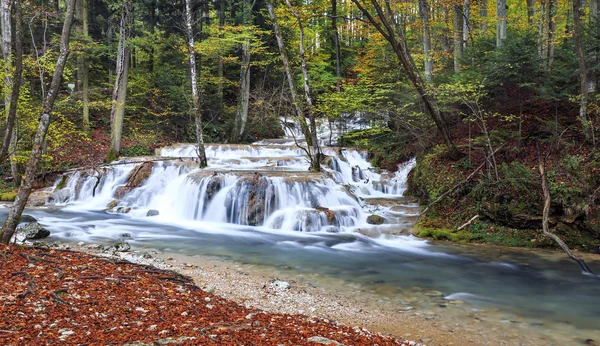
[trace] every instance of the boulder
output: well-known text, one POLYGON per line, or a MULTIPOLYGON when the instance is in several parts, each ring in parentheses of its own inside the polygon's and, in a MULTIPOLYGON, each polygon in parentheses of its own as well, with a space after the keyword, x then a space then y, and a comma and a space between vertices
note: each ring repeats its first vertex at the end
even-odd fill
POLYGON ((382 216, 374 214, 372 215, 371 215, 367 218, 367 222, 368 224, 379 225, 384 223, 385 221, 385 220, 382 216))
POLYGON ((40 239, 48 237, 50 235, 50 231, 49 231, 42 226, 37 222, 31 222, 23 225, 19 228, 20 232, 24 233, 26 239, 40 239))
POLYGON ((107 249, 108 252, 128 252, 131 248, 131 247, 128 242, 123 241, 119 241, 112 246, 107 249))
POLYGON ((148 217, 155 216, 159 215, 159 211, 154 209, 152 209, 148 211, 146 215, 148 217))
POLYGON ((37 222, 38 220, 34 217, 30 215, 25 214, 23 215, 22 215, 19 221, 19 223, 28 223, 37 222))

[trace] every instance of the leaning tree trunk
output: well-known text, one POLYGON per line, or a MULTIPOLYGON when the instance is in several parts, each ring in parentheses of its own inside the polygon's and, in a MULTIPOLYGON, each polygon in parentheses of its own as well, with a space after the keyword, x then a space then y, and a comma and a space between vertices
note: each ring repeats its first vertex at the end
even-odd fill
POLYGON ((582 41, 583 27, 581 18, 583 14, 582 0, 573 0, 573 34, 579 66, 580 94, 580 103, 579 116, 586 142, 594 143, 593 129, 588 116, 588 101, 589 95, 587 69, 585 59, 585 54, 582 41))
POLYGON ((74 13, 76 0, 69 0, 66 12, 66 16, 61 35, 60 50, 50 88, 45 98, 42 106, 42 110, 30 157, 27 165, 25 174, 13 205, 10 209, 8 216, 0 231, 0 238, 4 244, 8 244, 14 234, 15 230, 32 190, 34 180, 42 155, 43 147, 50 122, 50 116, 53 108, 54 102, 59 92, 62 75, 69 53, 69 42, 70 34, 74 13))
POLYGON ((129 40, 131 36, 132 16, 133 6, 130 0, 126 0, 123 4, 122 9, 120 27, 120 34, 118 48, 116 65, 115 84, 112 97, 111 122, 111 144, 104 162, 111 162, 118 158, 121 148, 120 146, 125 109, 128 74, 130 53, 129 40))
POLYGON ((20 90, 23 67, 23 41, 22 18, 21 0, 15 0, 15 52, 14 57, 15 65, 15 69, 13 77, 12 91, 10 97, 11 102, 9 103, 8 110, 7 122, 1 150, 0 151, 0 162, 4 162, 9 153, 9 149, 14 136, 13 135, 15 125, 17 116, 17 109, 20 90))
POLYGON ((425 77, 428 82, 432 82, 433 72, 433 60, 431 54, 431 37, 429 19, 429 6, 426 0, 419 0, 419 12, 423 26, 423 37, 424 59, 425 77))
MULTIPOLYGON (((312 139, 308 132, 310 132, 305 120, 303 112, 299 104, 295 89, 294 80, 289 65, 289 61, 286 52, 281 32, 275 14, 273 5, 270 1, 266 3, 276 38, 278 46, 290 92, 290 95, 293 107, 295 111, 297 120, 302 128, 302 131, 305 135, 308 147, 312 145, 312 139)), ((310 157, 311 155, 307 149, 307 153, 310 157)))
POLYGON ((314 171, 320 171, 321 169, 319 160, 321 155, 317 137, 316 122, 310 90, 307 63, 304 45, 304 28, 299 14, 295 11, 290 2, 290 0, 285 0, 288 7, 297 21, 300 35, 299 40, 299 50, 301 61, 301 66, 303 77, 303 82, 306 107, 306 112, 308 113, 310 129, 310 135, 312 143, 312 149, 313 151, 311 159, 311 169, 314 171))
POLYGON ((430 93, 420 75, 416 73, 411 63, 411 59, 409 51, 403 48, 403 44, 399 41, 393 28, 377 0, 371 1, 377 12, 378 19, 375 19, 360 0, 351 0, 362 12, 367 17, 369 21, 390 44, 399 59, 400 63, 421 99, 427 111, 430 115, 436 126, 449 152, 450 157, 454 159, 458 159, 464 155, 455 147, 449 128, 448 121, 438 107, 434 96, 430 93))
POLYGON ((186 27, 188 39, 188 47, 189 63, 192 88, 192 95, 194 110, 195 128, 197 143, 197 152, 199 167, 203 168, 207 167, 207 159, 203 140, 202 119, 202 107, 200 97, 200 93, 198 88, 195 53, 194 34, 192 26, 192 14, 190 0, 185 0, 186 8, 186 27))

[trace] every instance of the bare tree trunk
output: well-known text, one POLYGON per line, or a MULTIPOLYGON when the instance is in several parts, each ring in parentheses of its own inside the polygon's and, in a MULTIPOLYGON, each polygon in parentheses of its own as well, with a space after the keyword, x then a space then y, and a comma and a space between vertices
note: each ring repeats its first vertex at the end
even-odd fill
POLYGON ((115 79, 115 84, 112 97, 111 122, 111 144, 105 160, 106 162, 110 162, 118 158, 121 149, 120 144, 125 110, 128 74, 130 58, 130 50, 129 43, 131 35, 132 17, 133 6, 130 0, 125 0, 122 7, 120 27, 120 33, 117 56, 115 79))
MULTIPOLYGON (((449 156, 456 160, 464 155, 455 147, 449 128, 448 122, 444 115, 437 106, 435 98, 427 89, 425 84, 419 74, 415 73, 415 69, 411 63, 412 59, 409 52, 405 47, 404 41, 398 41, 396 34, 388 19, 384 13, 381 6, 377 0, 370 0, 377 12, 378 20, 373 17, 361 0, 352 0, 368 19, 370 23, 374 26, 391 45, 399 60, 402 67, 415 88, 427 110, 435 124, 449 152, 449 156)), ((402 36, 400 39, 405 40, 402 36)))
MULTIPOLYGON (((218 85, 217 83, 219 106, 219 112, 222 113, 224 108, 223 93, 223 86, 224 68, 223 57, 219 54, 218 67, 218 72, 217 70, 218 78, 218 85)), ((225 17, 226 19, 225 10, 225 0, 219 0, 219 26, 222 31, 225 24, 225 17)), ((222 38, 223 34, 218 35, 222 38)))
POLYGON ((535 11, 536 13, 535 6, 535 0, 526 0, 527 6, 527 13, 528 25, 531 27, 533 27, 535 23, 535 11))
POLYGON ((497 22, 496 29, 497 27, 496 38, 496 45, 498 48, 502 47, 503 43, 507 36, 507 11, 506 0, 497 0, 497 22))
POLYGON ((192 21, 191 0, 186 0, 186 25, 188 40, 188 47, 189 61, 192 89, 192 95, 194 108, 196 136, 197 140, 197 152, 199 167, 203 168, 207 167, 207 160, 204 146, 202 128, 202 105, 200 97, 200 93, 198 87, 196 66, 195 53, 194 34, 192 26, 192 21))
POLYGON ((14 10, 15 16, 15 55, 14 53, 15 69, 12 81, 12 91, 10 97, 11 102, 7 105, 8 110, 7 123, 0 153, 0 162, 4 162, 9 153, 9 148, 14 137, 13 133, 17 117, 17 109, 20 90, 23 67, 23 41, 22 18, 21 0, 15 0, 15 6, 14 10))
POLYGON ((580 103, 579 116, 586 142, 594 143, 593 130, 588 115, 588 102, 589 94, 587 70, 585 60, 585 52, 584 52, 582 39, 583 27, 581 19, 583 12, 582 0, 573 0, 573 38, 575 42, 576 51, 578 59, 579 67, 580 91, 580 103))
POLYGON ((549 191, 547 179, 545 171, 545 164, 543 159, 540 155, 539 162, 539 172, 541 177, 542 183, 542 188, 544 199, 542 226, 543 232, 545 236, 550 238, 554 240, 563 250, 568 256, 579 264, 582 268, 584 272, 588 273, 593 274, 583 259, 571 252, 568 246, 561 238, 554 234, 549 231, 549 214, 551 203, 551 197, 549 191))
POLYGON ((487 8, 488 0, 482 0, 480 3, 480 9, 479 14, 481 18, 481 29, 484 33, 487 32, 488 27, 487 24, 488 11, 487 8))
MULTIPOLYGON (((232 132, 232 142, 238 142, 243 136, 245 129, 248 114, 250 93, 251 71, 250 61, 251 57, 250 52, 250 39, 247 37, 242 45, 242 55, 240 71, 240 91, 234 124, 234 128, 232 132)), ((244 28, 247 24, 247 16, 251 14, 253 8, 256 0, 254 0, 249 9, 247 10, 245 0, 243 6, 243 24, 244 28)))
POLYGON ((305 135, 308 147, 312 145, 312 139, 309 133, 309 129, 304 117, 304 115, 297 98, 293 77, 289 66, 289 62, 285 48, 281 32, 275 14, 273 5, 270 1, 266 3, 272 23, 284 69, 287 79, 290 92, 291 101, 296 114, 297 119, 305 135))
MULTIPOLYGON (((336 64, 336 91, 339 92, 341 91, 341 53, 337 23, 337 0, 331 0, 331 7, 332 15, 331 22, 332 36, 332 40, 335 52, 336 64)), ((331 138, 330 141, 331 144, 331 138)))
MULTIPOLYGON (((13 86, 13 81, 11 77, 12 58, 11 55, 12 49, 11 45, 12 41, 12 36, 11 17, 12 7, 11 0, 1 0, 0 5, 0 17, 1 37, 2 41, 0 45, 2 49, 4 65, 4 75, 3 88, 5 103, 5 115, 8 123, 11 101, 11 97, 13 86)), ((13 180, 16 184, 20 184, 21 178, 18 167, 14 159, 14 152, 16 148, 17 139, 17 132, 12 129, 8 151, 10 154, 10 163, 13 180)))
POLYGON ((470 34, 470 27, 471 25, 470 21, 470 17, 471 5, 470 0, 464 0, 463 15, 463 36, 462 40, 463 44, 463 54, 465 49, 466 51, 468 39, 470 34))
POLYGON ((54 102, 59 92, 62 75, 69 52, 69 42, 70 34, 75 8, 75 0, 69 0, 67 7, 65 20, 62 31, 61 37, 60 50, 50 88, 43 102, 42 111, 31 154, 27 166, 25 174, 15 200, 0 231, 0 237, 3 244, 8 244, 13 236, 32 189, 34 180, 42 155, 43 146, 50 122, 50 116, 53 108, 54 102))
POLYGON ((547 64, 547 68, 549 69, 553 62, 555 50, 555 44, 556 22, 556 15, 558 4, 555 0, 550 0, 548 3, 549 10, 548 11, 548 42, 547 44, 548 48, 547 59, 548 57, 547 64))
POLYGON ((461 61, 463 57, 463 27, 464 23, 463 12, 463 7, 460 5, 455 5, 454 8, 454 69, 455 73, 459 73, 461 70, 461 61))
POLYGON ((292 6, 289 0, 285 0, 286 3, 290 11, 296 19, 298 23, 300 37, 299 44, 299 50, 301 61, 301 66, 303 77, 304 93, 306 105, 306 112, 308 113, 310 130, 310 135, 312 142, 313 155, 311 161, 311 169, 314 171, 320 171, 320 150, 317 135, 315 115, 314 115, 312 98, 310 92, 308 71, 304 43, 304 29, 301 18, 292 6))
MULTIPOLYGON (((90 125, 89 114, 89 78, 88 63, 85 49, 77 56, 77 76, 78 84, 77 89, 80 94, 81 92, 82 102, 82 120, 83 130, 88 133, 90 125)), ((78 24, 76 28, 81 34, 85 40, 87 39, 89 34, 88 17, 88 0, 78 0, 77 5, 77 16, 78 24)))
POLYGON ((423 37, 424 59, 425 77, 428 83, 432 81, 433 73, 433 61, 431 53, 431 37, 429 21, 429 6, 426 0, 419 0, 419 12, 423 26, 423 37))

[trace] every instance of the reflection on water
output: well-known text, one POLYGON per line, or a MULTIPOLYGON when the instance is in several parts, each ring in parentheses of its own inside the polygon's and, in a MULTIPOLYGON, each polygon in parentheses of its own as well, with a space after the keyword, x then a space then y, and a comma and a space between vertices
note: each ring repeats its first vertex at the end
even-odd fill
MULTIPOLYGON (((580 274, 578 266, 560 253, 475 246, 464 246, 431 244, 409 236, 402 236, 373 239, 354 233, 333 233, 319 232, 307 233, 279 231, 228 224, 193 221, 169 223, 102 212, 70 211, 66 209, 46 209, 27 211, 52 232, 51 240, 99 243, 112 243, 126 233, 131 234, 130 244, 139 248, 151 248, 165 251, 212 256, 224 256, 235 261, 291 269, 299 273, 312 273, 343 280, 370 290, 400 297, 416 293, 431 299, 420 303, 424 306, 462 300, 472 309, 492 309, 508 319, 529 319, 532 326, 541 325, 545 328, 555 323, 569 326, 569 333, 581 334, 587 338, 600 339, 597 329, 600 324, 600 279, 580 274)), ((590 261, 591 268, 600 268, 600 261, 590 261)))

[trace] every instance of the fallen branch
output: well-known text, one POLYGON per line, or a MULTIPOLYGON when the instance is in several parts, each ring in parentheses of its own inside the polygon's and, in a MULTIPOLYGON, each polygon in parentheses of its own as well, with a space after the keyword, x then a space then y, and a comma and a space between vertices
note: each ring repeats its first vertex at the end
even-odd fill
POLYGON ((58 294, 63 293, 68 293, 68 290, 66 289, 60 289, 51 293, 50 296, 58 303, 65 305, 67 305, 67 304, 63 299, 58 296, 58 294))
POLYGON ((468 226, 474 221, 478 218, 479 218, 479 215, 476 215, 473 217, 468 221, 467 222, 456 229, 457 232, 462 230, 468 226))
POLYGON ((561 238, 554 234, 549 231, 549 213, 551 202, 551 197, 549 191, 547 179, 545 171, 545 164, 544 160, 540 154, 539 163, 539 173, 541 177, 542 183, 542 188, 544 199, 543 215, 542 224, 542 229, 545 236, 554 240, 563 250, 568 256, 579 264, 582 268, 585 273, 593 274, 583 259, 571 252, 568 246, 561 238))

